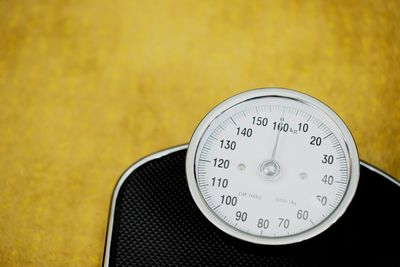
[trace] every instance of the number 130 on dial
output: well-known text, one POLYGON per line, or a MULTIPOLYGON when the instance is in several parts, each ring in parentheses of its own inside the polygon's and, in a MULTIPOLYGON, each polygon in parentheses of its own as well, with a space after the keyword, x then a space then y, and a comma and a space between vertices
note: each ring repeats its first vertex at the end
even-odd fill
POLYGON ((339 116, 326 105, 314 98, 293 90, 274 88, 266 88, 248 91, 229 98, 214 108, 201 122, 193 134, 187 153, 186 164, 187 180, 192 197, 205 217, 221 230, 234 237, 257 244, 276 245, 295 243, 311 238, 323 232, 339 219, 350 203, 355 193, 359 178, 359 158, 355 143, 350 132, 339 116))

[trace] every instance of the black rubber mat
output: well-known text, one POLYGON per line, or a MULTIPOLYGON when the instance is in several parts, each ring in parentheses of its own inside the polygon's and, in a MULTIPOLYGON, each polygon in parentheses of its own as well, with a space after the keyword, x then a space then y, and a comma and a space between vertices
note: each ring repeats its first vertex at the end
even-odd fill
POLYGON ((185 168, 185 160, 186 148, 146 162, 131 172, 123 182, 120 188, 110 216, 109 243, 106 247, 104 266, 361 266, 400 266, 399 254, 400 228, 399 204, 400 187, 394 183, 373 171, 362 166, 359 186, 355 196, 347 211, 336 224, 320 235, 309 240, 296 244, 277 246, 267 246, 257 245, 233 238, 219 230, 206 219, 198 209, 191 197, 186 181, 185 168))

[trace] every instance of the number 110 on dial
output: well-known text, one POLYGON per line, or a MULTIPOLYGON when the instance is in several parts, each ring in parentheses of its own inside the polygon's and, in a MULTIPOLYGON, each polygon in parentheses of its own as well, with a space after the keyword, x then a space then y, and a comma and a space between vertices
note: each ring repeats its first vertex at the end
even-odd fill
POLYGON ((194 133, 188 148, 186 163, 187 180, 191 194, 201 212, 219 229, 237 238, 253 243, 271 245, 280 245, 303 241, 321 233, 332 225, 345 211, 355 193, 359 177, 359 159, 355 143, 349 130, 339 116, 323 103, 307 95, 289 89, 268 88, 247 91, 226 100, 214 108, 201 122, 194 133))

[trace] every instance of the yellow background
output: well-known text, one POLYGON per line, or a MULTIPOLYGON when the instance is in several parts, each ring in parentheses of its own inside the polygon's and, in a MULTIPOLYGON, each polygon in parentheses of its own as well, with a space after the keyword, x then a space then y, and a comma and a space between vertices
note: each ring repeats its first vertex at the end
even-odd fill
POLYGON ((378 166, 396 177, 400 177, 400 77, 400 1, 130 1, 126 0, 16 1, 0 0, 0 266, 99 266, 102 260, 110 198, 119 176, 131 163, 150 153, 188 141, 197 124, 207 111, 224 99, 241 91, 257 87, 274 86, 293 88, 315 96, 336 110, 349 126, 357 142, 361 158, 378 166))

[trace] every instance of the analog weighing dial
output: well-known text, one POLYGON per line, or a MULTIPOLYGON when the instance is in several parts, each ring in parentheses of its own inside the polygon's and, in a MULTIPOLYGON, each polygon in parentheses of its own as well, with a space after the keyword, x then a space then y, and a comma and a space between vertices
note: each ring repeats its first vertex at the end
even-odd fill
POLYGON ((359 177, 359 160, 356 146, 350 132, 341 119, 328 107, 316 99, 298 92, 286 89, 265 88, 248 91, 235 96, 223 102, 213 109, 202 121, 197 128, 189 145, 186 162, 186 171, 190 191, 197 205, 205 216, 216 226, 225 232, 240 239, 259 244, 287 244, 301 241, 312 237, 324 231, 342 215, 349 204, 355 192, 359 177))

